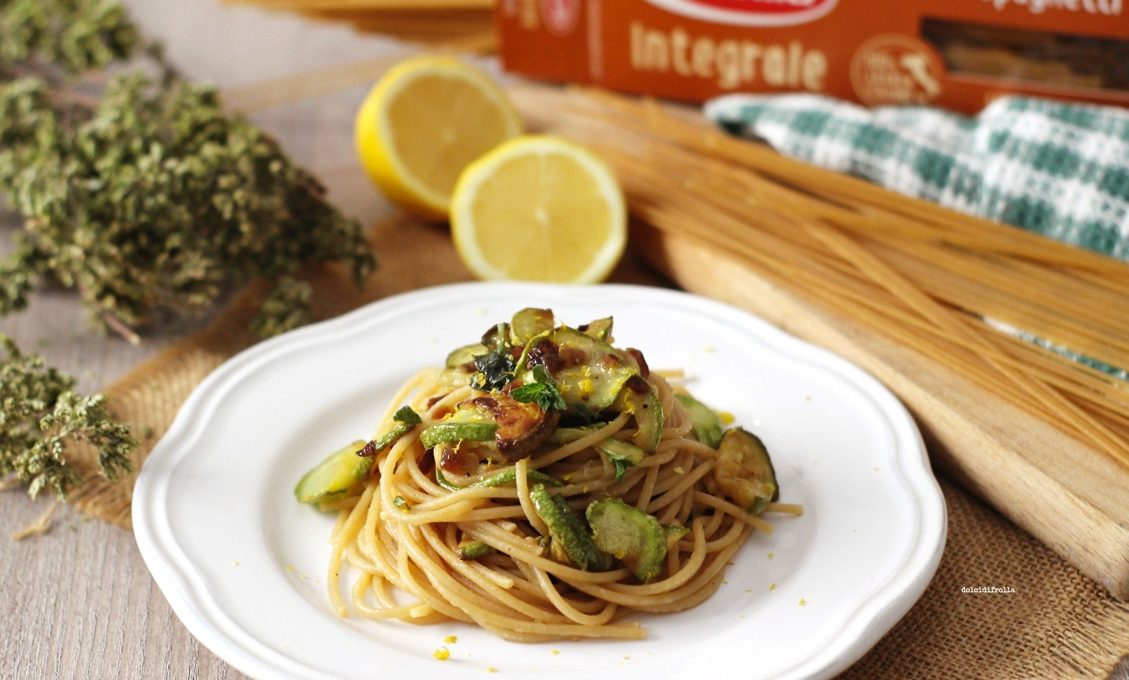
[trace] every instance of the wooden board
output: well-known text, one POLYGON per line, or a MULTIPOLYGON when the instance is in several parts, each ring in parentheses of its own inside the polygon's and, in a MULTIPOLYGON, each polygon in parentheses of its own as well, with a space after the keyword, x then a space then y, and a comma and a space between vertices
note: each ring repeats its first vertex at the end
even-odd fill
POLYGON ((689 291, 707 295, 745 309, 814 344, 830 349, 865 369, 890 388, 912 412, 926 440, 933 463, 1098 582, 1118 599, 1129 600, 1129 472, 1097 451, 984 390, 941 365, 851 322, 847 313, 825 309, 776 286, 771 281, 724 253, 687 238, 673 236, 639 225, 632 234, 633 243, 647 260, 689 291))

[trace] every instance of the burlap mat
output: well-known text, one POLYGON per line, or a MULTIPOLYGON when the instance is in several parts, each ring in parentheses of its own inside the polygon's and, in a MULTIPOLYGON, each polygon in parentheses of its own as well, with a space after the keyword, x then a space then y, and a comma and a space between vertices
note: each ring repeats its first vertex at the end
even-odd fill
MULTIPOLYGON (((1129 605, 1114 601, 1097 585, 1025 533, 950 482, 941 479, 949 513, 949 535, 945 553, 934 581, 912 611, 866 656, 842 677, 849 678, 1117 678, 1129 680, 1129 660, 1115 671, 1119 657, 1129 651, 1129 605), (992 587, 1015 590, 1008 593, 962 593, 961 588, 992 587)), ((245 330, 261 290, 253 285, 234 299, 209 328, 174 345, 106 390, 115 413, 124 420, 153 430, 136 454, 137 469, 193 388, 219 364, 254 341, 245 330)), ((358 291, 337 271, 325 269, 310 273, 317 289, 315 317, 326 318, 391 294, 421 287, 469 279, 444 229, 397 218, 375 226, 371 239, 381 259, 379 271, 364 290, 358 291)), ((74 492, 71 501, 79 510, 128 529, 133 476, 112 485, 88 475, 93 480, 74 492)), ((613 280, 662 285, 655 276, 630 259, 615 272, 613 280)))

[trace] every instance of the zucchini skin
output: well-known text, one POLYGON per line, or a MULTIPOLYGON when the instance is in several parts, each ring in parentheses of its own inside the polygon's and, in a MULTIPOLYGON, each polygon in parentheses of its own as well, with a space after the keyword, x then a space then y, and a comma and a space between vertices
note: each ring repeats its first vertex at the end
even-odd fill
POLYGON ((688 394, 679 394, 674 397, 682 404, 691 422, 693 434, 702 443, 716 450, 720 445, 724 431, 724 427, 717 413, 704 404, 688 394))
POLYGON ((667 531, 655 517, 617 498, 606 498, 592 502, 585 511, 586 518, 592 529, 594 543, 598 549, 619 559, 635 576, 641 583, 646 583, 658 576, 664 565, 667 552, 667 531))
POLYGON ((755 515, 764 511, 769 503, 779 499, 779 488, 770 455, 760 438, 738 426, 725 432, 718 450, 718 461, 714 471, 714 478, 720 490, 736 504, 755 515))
POLYGON ((420 441, 425 449, 430 449, 441 443, 457 442, 466 440, 473 441, 486 441, 494 438, 498 426, 494 423, 454 422, 441 422, 432 425, 423 430, 420 435, 420 441))
POLYGON ((351 443, 332 453, 303 475, 294 487, 295 498, 300 502, 313 505, 345 497, 357 485, 367 479, 374 463, 374 458, 360 455, 367 445, 362 439, 351 443))
POLYGON ((549 492, 543 484, 536 484, 529 493, 535 510, 547 526, 552 539, 563 551, 574 565, 586 571, 604 571, 608 566, 607 556, 598 550, 581 518, 575 514, 563 498, 549 492))

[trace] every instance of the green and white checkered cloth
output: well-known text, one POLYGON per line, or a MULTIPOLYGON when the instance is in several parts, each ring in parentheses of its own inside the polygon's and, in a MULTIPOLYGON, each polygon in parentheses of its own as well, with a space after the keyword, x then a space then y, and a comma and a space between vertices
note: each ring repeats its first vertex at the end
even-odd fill
POLYGON ((886 107, 871 109, 817 95, 754 95, 734 94, 711 100, 704 106, 706 115, 732 134, 764 140, 780 152, 832 170, 862 177, 904 194, 933 201, 958 210, 1013 225, 1129 262, 1129 110, 1021 97, 1005 97, 995 100, 974 118, 925 107, 886 107))

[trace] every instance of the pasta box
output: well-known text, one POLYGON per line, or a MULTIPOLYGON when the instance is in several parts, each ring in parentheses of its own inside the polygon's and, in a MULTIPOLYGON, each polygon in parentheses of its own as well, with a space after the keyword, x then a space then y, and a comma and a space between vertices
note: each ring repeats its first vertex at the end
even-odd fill
POLYGON ((1129 0, 757 0, 497 0, 496 15, 502 61, 508 71, 543 79, 591 84, 622 91, 696 102, 727 92, 809 92, 850 99, 866 104, 931 104, 971 113, 1003 93, 1020 93, 1129 106, 1129 0))

